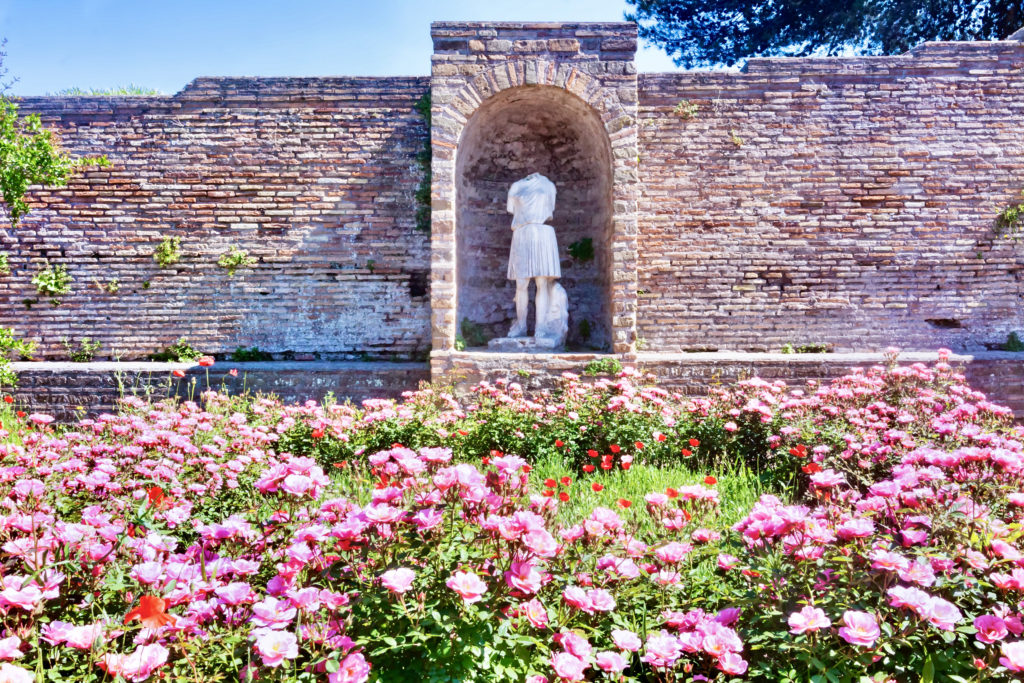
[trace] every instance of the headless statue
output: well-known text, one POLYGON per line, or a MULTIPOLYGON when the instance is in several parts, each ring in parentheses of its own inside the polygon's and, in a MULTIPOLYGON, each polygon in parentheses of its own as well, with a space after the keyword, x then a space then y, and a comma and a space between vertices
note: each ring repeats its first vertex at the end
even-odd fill
POLYGON ((507 278, 516 282, 516 319, 507 336, 513 338, 526 336, 530 281, 534 280, 536 287, 535 309, 536 313, 535 341, 548 349, 564 345, 568 324, 566 291, 557 281, 561 276, 557 241, 554 228, 546 223, 553 215, 557 190, 552 181, 536 172, 512 185, 508 196, 507 210, 513 214, 512 228, 513 234, 507 273, 507 278))

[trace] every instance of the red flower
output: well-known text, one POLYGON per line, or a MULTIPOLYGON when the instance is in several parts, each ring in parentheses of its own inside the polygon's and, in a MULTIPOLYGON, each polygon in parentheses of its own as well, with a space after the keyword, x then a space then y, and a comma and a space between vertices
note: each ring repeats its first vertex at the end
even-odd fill
POLYGON ((145 595, 140 598, 140 605, 128 612, 124 619, 125 624, 135 619, 139 619, 144 627, 153 628, 174 623, 174 617, 165 612, 169 606, 169 602, 163 598, 156 596, 145 595))
POLYGON ((557 481, 551 478, 547 478, 544 482, 545 487, 550 488, 555 488, 557 485, 557 481))
POLYGON ((798 445, 790 449, 789 448, 789 453, 794 456, 800 458, 805 458, 807 455, 807 447, 799 443, 798 445))
POLYGON ((524 464, 523 466, 522 464, 521 471, 524 473, 528 473, 532 471, 532 467, 528 464, 524 464))
POLYGON ((571 478, 567 476, 563 476, 560 481, 562 485, 567 486, 571 485, 571 478))
POLYGON ((656 437, 657 442, 664 442, 667 438, 665 434, 659 432, 656 437))
POLYGON ((312 438, 317 439, 324 437, 324 430, 321 428, 314 428, 311 434, 312 438))
POLYGON ((685 457, 691 457, 692 455, 692 451, 688 449, 684 448, 680 451, 684 458, 685 457))
POLYGON ((172 370, 172 375, 177 378, 182 378, 185 376, 185 372, 183 370, 177 369, 173 371, 172 370))
POLYGON ((560 439, 556 439, 555 442, 555 447, 560 448, 564 446, 564 442, 560 439))
POLYGON ((599 454, 597 453, 599 452, 593 449, 591 449, 587 451, 588 456, 592 458, 597 458, 599 454))
POLYGON ((621 449, 618 445, 614 444, 610 446, 610 451, 613 453, 619 453, 621 449))
POLYGON ((805 465, 801 467, 802 471, 806 474, 811 474, 823 471, 822 468, 818 463, 812 462, 805 465))
POLYGON ((595 471, 596 467, 591 464, 589 464, 582 467, 583 471, 587 473, 591 473, 595 471))
POLYGON ((9 404, 13 403, 15 401, 14 400, 13 396, 9 395, 5 395, 4 397, 4 401, 9 404))
POLYGON ((547 497, 551 497, 553 496, 555 492, 551 489, 545 489, 542 493, 543 496, 547 497))
POLYGON ((208 367, 212 366, 215 362, 215 357, 206 355, 199 358, 197 363, 202 367, 208 367))
POLYGON ((678 497, 678 491, 675 489, 670 487, 666 489, 666 494, 670 499, 674 499, 678 497))
POLYGON ((162 508, 167 500, 163 490, 158 486, 152 486, 147 489, 147 497, 150 506, 158 509, 162 508))
POLYGON ((635 445, 635 446, 637 450, 643 450, 645 446, 642 442, 636 440, 635 445))
POLYGON ((480 459, 483 465, 487 465, 490 463, 490 459, 488 456, 484 456, 480 459))
POLYGON ((460 429, 459 431, 458 429, 458 434, 462 436, 465 436, 469 433, 465 430, 460 429))
POLYGON ((621 508, 625 509, 629 508, 632 504, 630 500, 621 498, 617 500, 617 505, 621 508))
POLYGON ((238 372, 237 368, 233 368, 228 371, 229 376, 236 377, 238 376, 238 372))
POLYGON ((564 491, 559 493, 559 497, 560 501, 564 502, 568 502, 570 499, 569 493, 564 491))
POLYGON ((604 486, 597 482, 593 482, 595 483, 592 483, 591 487, 594 492, 599 492, 603 490, 604 486))
POLYGON ((606 471, 612 469, 613 465, 612 462, 608 461, 603 461, 601 464, 601 468, 606 471))
POLYGON ((623 471, 627 471, 629 470, 631 466, 631 462, 622 462, 621 465, 623 471))
POLYGON ((26 415, 25 411, 18 410, 16 413, 17 417, 20 418, 24 418, 26 415))
POLYGON ((692 438, 688 442, 691 447, 695 448, 699 446, 700 445, 700 441, 698 439, 692 438))
POLYGON ((704 481, 705 485, 712 486, 716 484, 717 483, 717 479, 713 476, 708 475, 710 476, 705 477, 704 481))

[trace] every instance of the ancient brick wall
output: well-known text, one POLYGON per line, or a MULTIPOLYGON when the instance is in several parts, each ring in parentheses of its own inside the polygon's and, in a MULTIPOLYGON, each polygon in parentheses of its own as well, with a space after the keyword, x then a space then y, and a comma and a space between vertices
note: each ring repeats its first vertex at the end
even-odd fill
POLYGON ((103 342, 100 357, 140 358, 184 336, 199 350, 219 354, 241 345, 298 357, 424 357, 429 349, 429 235, 415 230, 415 190, 423 175, 414 158, 424 146, 428 127, 412 107, 429 88, 428 78, 261 78, 257 79, 198 79, 174 97, 118 98, 26 98, 20 102, 23 113, 38 112, 74 155, 107 155, 112 166, 79 174, 66 189, 32 191, 32 212, 16 230, 0 230, 0 252, 8 252, 13 274, 0 277, 0 326, 13 327, 19 336, 40 341, 40 357, 66 357, 59 340, 87 337, 103 342), (29 283, 45 261, 66 266, 75 290, 55 307, 29 283), (161 270, 153 260, 154 249, 164 236, 181 236, 183 259, 172 267, 161 270), (236 246, 259 261, 231 277, 216 265, 219 256, 236 246), (117 292, 102 289, 116 279, 117 292))
POLYGON ((784 344, 828 343, 838 350, 866 350, 894 343, 908 349, 982 349, 1003 343, 1011 330, 1024 330, 1024 245, 993 239, 993 219, 1003 207, 1020 201, 1024 171, 1024 43, 1009 41, 994 43, 930 43, 900 57, 816 59, 757 59, 742 73, 641 74, 640 79, 640 166, 638 335, 650 350, 777 350, 784 344), (687 119, 686 105, 696 105, 696 112, 687 119))

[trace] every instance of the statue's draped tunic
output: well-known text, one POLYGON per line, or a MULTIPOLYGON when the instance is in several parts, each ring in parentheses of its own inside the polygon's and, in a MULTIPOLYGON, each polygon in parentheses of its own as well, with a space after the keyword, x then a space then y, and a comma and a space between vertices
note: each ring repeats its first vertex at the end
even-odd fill
POLYGON ((507 277, 512 280, 545 277, 559 278, 561 274, 556 236, 553 228, 545 223, 553 215, 556 193, 555 185, 544 176, 534 173, 512 185, 508 195, 507 210, 513 214, 512 228, 513 234, 508 265, 507 277))

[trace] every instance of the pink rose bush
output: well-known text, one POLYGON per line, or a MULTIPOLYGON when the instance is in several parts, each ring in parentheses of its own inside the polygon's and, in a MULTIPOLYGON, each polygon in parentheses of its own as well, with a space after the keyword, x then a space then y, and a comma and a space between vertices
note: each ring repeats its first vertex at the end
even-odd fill
POLYGON ((33 680, 38 665, 60 680, 290 680, 344 682, 426 680, 546 681, 799 680, 829 674, 840 680, 919 680, 926 669, 967 680, 1012 680, 1024 670, 1024 555, 1018 530, 1024 518, 1024 435, 1004 410, 969 389, 953 368, 942 363, 861 370, 828 385, 793 389, 755 379, 694 399, 645 385, 634 371, 586 382, 568 375, 560 391, 529 398, 513 383, 481 384, 468 402, 431 388, 409 394, 404 401, 368 401, 361 405, 282 405, 272 399, 203 394, 201 404, 124 401, 123 410, 63 428, 39 416, 18 421, 0 444, 0 680, 33 680), (755 472, 766 493, 738 508, 725 472, 741 463, 755 472), (673 466, 681 478, 666 490, 635 490, 642 473, 673 466), (545 479, 531 471, 544 458, 561 458, 579 474, 545 479))

